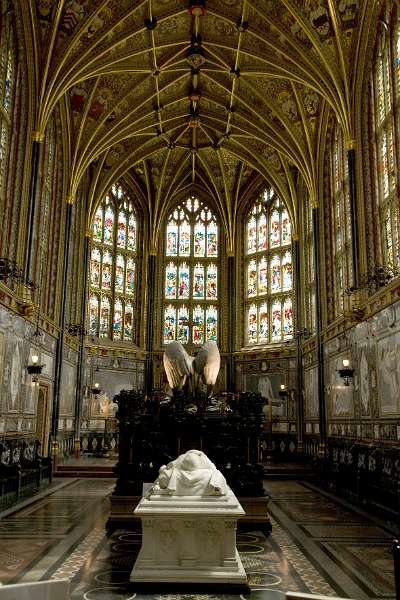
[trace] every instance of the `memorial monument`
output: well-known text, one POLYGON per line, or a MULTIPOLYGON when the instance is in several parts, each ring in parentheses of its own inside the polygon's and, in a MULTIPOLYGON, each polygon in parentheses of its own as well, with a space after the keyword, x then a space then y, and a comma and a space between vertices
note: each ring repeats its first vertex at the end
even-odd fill
POLYGON ((190 450, 159 469, 159 476, 141 500, 134 512, 142 520, 142 546, 131 574, 131 581, 140 586, 153 586, 159 584, 183 585, 196 583, 229 590, 248 591, 247 578, 236 547, 236 530, 238 518, 244 515, 244 511, 222 474, 201 450, 190 450))
POLYGON ((190 356, 180 342, 174 341, 167 346, 163 356, 163 362, 169 385, 174 394, 181 392, 185 386, 189 395, 196 396, 200 391, 201 386, 205 386, 207 398, 211 397, 213 390, 220 368, 220 354, 216 342, 209 340, 202 347, 195 357, 190 356))

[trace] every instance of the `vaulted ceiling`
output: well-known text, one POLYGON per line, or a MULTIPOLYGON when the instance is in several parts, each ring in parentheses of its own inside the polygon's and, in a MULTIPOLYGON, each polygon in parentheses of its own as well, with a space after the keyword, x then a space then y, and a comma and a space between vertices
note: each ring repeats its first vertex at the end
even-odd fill
POLYGON ((226 224, 228 235, 232 234, 244 189, 263 176, 276 187, 285 199, 296 227, 296 204, 295 182, 300 173, 312 197, 317 195, 319 143, 325 116, 330 108, 335 110, 349 140, 354 136, 355 77, 365 52, 367 35, 379 2, 372 0, 107 0, 25 0, 27 13, 34 32, 37 99, 36 130, 42 133, 56 104, 63 101, 70 116, 70 194, 74 194, 83 174, 91 164, 93 173, 92 210, 104 190, 120 175, 128 176, 140 190, 151 220, 154 237, 171 199, 194 183, 209 192, 226 224))

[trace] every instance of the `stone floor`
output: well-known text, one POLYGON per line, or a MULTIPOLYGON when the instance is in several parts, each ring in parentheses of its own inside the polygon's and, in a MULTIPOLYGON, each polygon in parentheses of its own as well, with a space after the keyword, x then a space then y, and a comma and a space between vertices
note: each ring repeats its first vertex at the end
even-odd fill
MULTIPOLYGON (((377 525, 373 519, 304 482, 277 480, 267 484, 273 500, 270 504, 273 527, 272 535, 266 538, 260 531, 238 533, 238 548, 249 579, 252 600, 281 600, 287 590, 347 597, 358 599, 375 598, 390 599, 395 597, 392 555, 389 551, 393 534, 381 524, 377 525)), ((140 599, 129 586, 129 575, 140 544, 140 535, 134 531, 120 529, 108 534, 105 528, 109 507, 107 496, 113 489, 114 481, 110 479, 72 479, 53 489, 49 495, 36 498, 35 501, 0 519, 0 580, 3 584, 52 578, 70 578, 73 600, 118 600, 140 599)), ((195 589, 192 594, 180 595, 176 594, 154 595, 150 600, 214 600, 218 597, 196 594, 195 589)), ((239 600, 238 596, 217 596, 225 600, 239 600)))

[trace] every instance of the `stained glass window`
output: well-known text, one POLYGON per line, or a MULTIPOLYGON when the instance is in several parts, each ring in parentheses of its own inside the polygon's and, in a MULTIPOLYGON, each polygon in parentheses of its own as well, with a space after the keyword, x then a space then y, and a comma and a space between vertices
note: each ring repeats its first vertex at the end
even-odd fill
POLYGON ((194 231, 194 256, 205 257, 205 227, 204 223, 200 221, 195 224, 194 231))
POLYGON ((303 295, 303 311, 306 329, 312 334, 315 330, 316 324, 315 301, 315 293, 316 285, 314 263, 313 223, 312 216, 312 209, 310 199, 308 195, 305 196, 303 207, 302 218, 303 244, 302 244, 305 275, 305 281, 307 281, 307 285, 303 295))
POLYGON ((345 293, 345 289, 351 286, 352 270, 351 225, 349 184, 347 154, 342 130, 338 122, 334 121, 331 125, 331 137, 327 149, 330 154, 330 195, 332 200, 329 204, 332 238, 332 257, 334 266, 332 290, 334 294, 333 311, 332 318, 337 317, 343 310, 349 301, 345 293))
POLYGON ((91 277, 91 285, 94 287, 100 287, 100 279, 101 257, 101 251, 96 247, 92 248, 91 267, 90 271, 91 277))
POLYGON ((124 319, 123 332, 124 330, 124 338, 127 339, 132 339, 133 323, 133 305, 129 302, 125 302, 124 319))
POLYGON ((115 292, 124 292, 124 286, 125 264, 125 258, 122 254, 118 254, 116 260, 115 283, 115 292))
POLYGON ((166 268, 165 285, 165 297, 169 299, 175 299, 176 297, 177 272, 177 267, 173 262, 167 264, 166 268))
POLYGON ((114 305, 113 328, 113 339, 122 339, 122 333, 123 311, 123 307, 122 302, 120 298, 115 301, 114 305))
POLYGON ((183 344, 188 343, 189 339, 189 312, 186 306, 181 306, 178 310, 178 323, 177 340, 183 344))
POLYGON ((127 238, 127 231, 126 216, 124 210, 120 210, 118 215, 118 219, 117 242, 117 246, 122 248, 126 248, 127 238))
POLYGON ((206 310, 206 339, 208 340, 217 341, 217 329, 218 315, 216 307, 210 305, 206 310))
POLYGON ((102 289, 111 290, 112 284, 111 279, 112 275, 113 263, 113 257, 110 252, 106 251, 103 255, 102 268, 102 272, 101 285, 102 289))
POLYGON ((259 341, 264 342, 268 342, 269 336, 269 329, 268 324, 269 320, 268 309, 268 303, 262 303, 259 308, 259 315, 258 326, 259 324, 258 337, 259 341))
POLYGON ((136 258, 137 236, 137 222, 132 199, 123 185, 119 183, 112 186, 96 210, 92 224, 92 244, 90 266, 90 284, 91 292, 89 304, 89 328, 92 335, 119 340, 134 341, 134 306, 136 287, 136 258))
POLYGON ((129 215, 128 222, 128 229, 127 246, 128 250, 130 250, 134 252, 136 252, 137 235, 137 226, 136 219, 134 214, 130 213, 129 215))
POLYGON ((219 229, 215 216, 203 202, 192 196, 175 208, 170 214, 166 224, 165 233, 164 294, 163 325, 163 344, 168 343, 173 340, 177 340, 184 344, 199 346, 208 340, 218 341, 218 301, 219 295, 218 284, 219 229))
POLYGON ((200 305, 196 305, 193 310, 193 338, 192 340, 194 344, 201 345, 204 343, 204 309, 200 305))
POLYGON ((204 299, 204 265, 196 264, 194 268, 193 285, 193 297, 197 299, 204 299))
POLYGON ((397 154, 400 142, 399 131, 400 119, 400 8, 397 3, 386 1, 383 6, 378 28, 371 80, 369 138, 375 142, 368 147, 373 168, 371 180, 374 204, 373 209, 374 219, 370 225, 377 241, 373 248, 375 254, 373 258, 376 264, 398 269, 400 265, 399 248, 399 230, 400 218, 398 198, 400 183, 397 154))
POLYGON ((133 257, 128 257, 127 260, 126 281, 125 290, 126 294, 130 295, 130 296, 134 295, 135 291, 135 279, 136 263, 133 257))
POLYGON ((106 201, 106 208, 104 218, 103 239, 104 243, 109 244, 113 244, 114 232, 114 210, 110 203, 110 198, 111 197, 107 196, 106 201))
POLYGON ((293 318, 291 290, 293 285, 292 276, 291 229, 289 214, 282 202, 271 188, 264 191, 260 198, 254 203, 249 213, 245 227, 246 238, 245 245, 247 259, 245 272, 246 276, 245 288, 247 292, 246 312, 247 328, 246 344, 265 344, 273 342, 280 342, 293 337, 293 318))
POLYGON ((98 296, 94 294, 90 296, 89 305, 89 331, 91 336, 97 336, 98 329, 99 313, 99 301, 98 296))
POLYGON ((206 299, 217 299, 217 269, 216 265, 212 264, 207 267, 207 282, 206 299))
POLYGON ((183 299, 188 299, 190 294, 189 285, 190 278, 188 265, 186 263, 182 263, 179 267, 178 291, 178 298, 183 299))
POLYGON ((248 277, 247 294, 249 297, 256 296, 257 294, 257 264, 255 260, 253 260, 248 263, 248 277))
POLYGON ((41 271, 44 284, 41 295, 42 310, 50 317, 57 311, 55 297, 52 291, 52 282, 57 276, 58 261, 55 254, 48 249, 55 248, 54 244, 58 245, 62 220, 60 204, 62 189, 61 179, 62 175, 62 156, 61 145, 57 144, 60 122, 60 117, 58 109, 51 117, 47 125, 45 137, 40 154, 40 182, 38 187, 40 191, 37 197, 37 205, 36 212, 38 216, 35 225, 36 247, 34 271, 38 276, 41 271))
POLYGON ((109 337, 110 321, 110 306, 111 302, 109 297, 104 296, 101 301, 100 316, 100 337, 109 337))
POLYGON ((11 145, 11 140, 13 133, 12 122, 15 105, 15 96, 17 64, 16 59, 16 39, 14 31, 13 15, 13 11, 4 10, 0 22, 1 29, 0 34, 1 38, 0 57, 0 217, 3 222, 3 215, 4 207, 3 203, 6 196, 5 191, 7 182, 11 145))
POLYGON ((280 341, 282 336, 281 337, 282 329, 281 325, 282 323, 282 316, 281 301, 275 301, 272 303, 271 316, 272 341, 280 341))

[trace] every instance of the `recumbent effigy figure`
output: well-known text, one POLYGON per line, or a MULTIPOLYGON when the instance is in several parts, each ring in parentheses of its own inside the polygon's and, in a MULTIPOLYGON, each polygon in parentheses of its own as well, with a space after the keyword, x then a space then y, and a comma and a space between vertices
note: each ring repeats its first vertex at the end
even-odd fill
POLYGON ((220 355, 217 344, 213 341, 207 341, 195 357, 191 357, 186 351, 180 342, 172 341, 167 347, 164 353, 163 362, 169 385, 174 393, 182 391, 186 383, 189 389, 189 393, 194 397, 199 392, 202 385, 206 386, 206 392, 207 398, 211 398, 213 390, 220 368, 220 355))
POLYGON ((188 451, 166 465, 161 466, 159 470, 159 476, 150 489, 147 495, 195 496, 225 496, 228 492, 228 487, 225 478, 208 457, 202 451, 193 449, 188 451))

